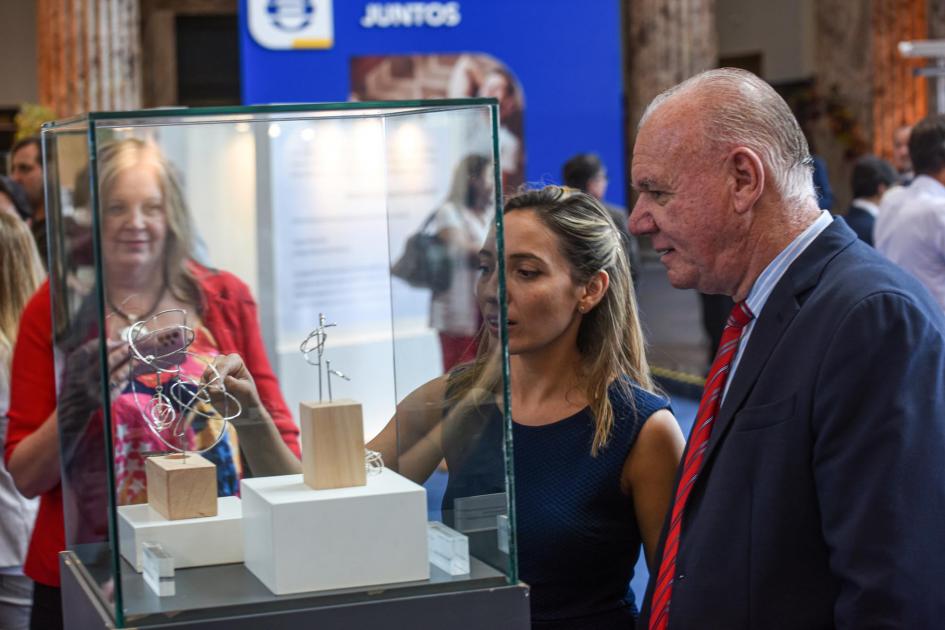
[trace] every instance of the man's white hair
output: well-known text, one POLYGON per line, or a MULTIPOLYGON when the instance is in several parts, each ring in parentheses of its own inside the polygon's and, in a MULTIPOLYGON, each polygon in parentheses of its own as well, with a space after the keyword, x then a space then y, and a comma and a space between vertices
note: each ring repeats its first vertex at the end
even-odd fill
POLYGON ((705 138, 715 147, 722 149, 738 146, 747 147, 757 153, 781 198, 789 206, 798 207, 810 199, 816 199, 813 182, 813 164, 807 141, 796 119, 786 103, 771 86, 752 73, 740 69, 724 68, 703 72, 661 93, 646 107, 637 129, 642 127, 652 114, 669 100, 677 96, 691 95, 697 98, 705 138))

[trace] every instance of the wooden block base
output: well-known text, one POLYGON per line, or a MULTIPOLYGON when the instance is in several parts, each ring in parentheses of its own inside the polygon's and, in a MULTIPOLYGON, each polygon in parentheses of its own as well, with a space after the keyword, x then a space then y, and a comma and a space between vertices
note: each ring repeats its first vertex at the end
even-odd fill
POLYGON ((217 488, 216 465, 198 454, 175 454, 148 457, 146 461, 146 474, 149 505, 168 520, 176 520, 201 517, 217 516, 217 488))
POLYGON ((338 400, 324 403, 310 403, 304 402, 300 404, 300 422, 301 428, 303 476, 305 484, 314 489, 326 489, 362 486, 366 484, 365 454, 363 428, 363 417, 361 404, 350 400, 338 400))

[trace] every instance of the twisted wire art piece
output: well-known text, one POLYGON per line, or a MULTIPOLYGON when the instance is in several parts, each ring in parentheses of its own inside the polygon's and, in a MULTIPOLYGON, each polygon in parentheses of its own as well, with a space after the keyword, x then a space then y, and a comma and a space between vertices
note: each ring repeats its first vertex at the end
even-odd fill
MULTIPOLYGON (((300 350, 308 364, 318 367, 318 377, 317 386, 319 398, 319 402, 323 402, 323 375, 322 364, 324 351, 327 338, 327 328, 338 326, 334 323, 328 323, 327 318, 323 313, 319 313, 319 325, 309 333, 300 345, 300 350), (312 355, 316 356, 314 361, 312 355)), ((348 381, 352 380, 348 376, 337 370, 330 369, 330 361, 326 360, 325 365, 327 377, 328 401, 332 402, 331 376, 335 375, 348 381)))
POLYGON ((368 475, 373 475, 380 474, 385 467, 381 453, 369 449, 365 449, 365 466, 368 475))
MULTIPOLYGON (((328 323, 327 318, 323 313, 319 313, 319 325, 309 333, 301 343, 299 349, 308 364, 318 367, 318 384, 319 402, 323 402, 322 388, 323 378, 322 365, 324 352, 327 339, 327 328, 336 327, 337 323, 328 323), (314 353, 315 359, 311 359, 314 353)), ((384 468, 384 463, 380 452, 365 449, 365 465, 368 475, 378 475, 384 468)), ((327 379, 328 402, 332 402, 333 398, 332 389, 332 375, 351 382, 350 377, 342 372, 331 367, 331 361, 325 358, 324 362, 327 379)))
POLYGON ((195 339, 195 331, 185 323, 187 314, 184 309, 169 309, 157 313, 145 320, 135 322, 123 333, 131 351, 132 357, 131 389, 135 403, 145 423, 165 446, 186 456, 187 451, 201 453, 212 450, 225 436, 228 423, 243 413, 239 401, 225 389, 223 378, 212 362, 188 350, 195 339), (202 449, 187 450, 187 431, 197 417, 208 420, 218 418, 223 422, 214 440, 202 449), (149 372, 154 374, 156 383, 154 393, 146 404, 142 405, 135 385, 137 377, 149 372), (208 368, 215 375, 206 381, 195 379, 183 372, 182 365, 191 357, 208 368), (212 387, 224 401, 222 410, 215 405, 210 394, 212 387), (180 322, 167 325, 160 321, 180 315, 180 322), (169 377, 167 381, 162 381, 162 377, 169 377))

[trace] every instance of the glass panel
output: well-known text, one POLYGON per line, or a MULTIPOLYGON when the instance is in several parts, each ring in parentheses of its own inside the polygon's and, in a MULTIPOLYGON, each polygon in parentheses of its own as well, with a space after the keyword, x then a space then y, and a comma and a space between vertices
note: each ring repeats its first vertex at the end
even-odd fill
MULTIPOLYGON (((483 229, 494 223, 496 206, 494 101, 479 101, 324 105, 90 114, 91 137, 49 126, 50 145, 78 138, 77 163, 49 171, 50 186, 61 188, 87 166, 87 138, 95 157, 91 197, 101 257, 84 261, 82 292, 62 281, 58 303, 80 302, 91 319, 80 330, 95 349, 96 383, 110 403, 97 413, 110 429, 99 427, 95 444, 82 451, 101 471, 63 488, 69 500, 95 512, 96 540, 106 551, 81 558, 102 586, 100 595, 114 607, 117 624, 137 626, 233 614, 241 608, 280 609, 468 588, 514 581, 514 547, 499 551, 498 526, 513 528, 505 470, 507 425, 501 397, 506 378, 499 360, 489 439, 490 488, 484 505, 468 510, 491 511, 489 527, 466 528, 472 559, 469 573, 453 575, 422 560, 423 579, 389 576, 379 560, 335 559, 310 565, 365 564, 377 575, 292 590, 269 578, 260 567, 258 549, 275 559, 286 537, 301 536, 292 560, 354 540, 362 546, 392 528, 406 511, 407 498, 370 517, 344 516, 344 541, 319 528, 328 518, 272 516, 270 522, 291 525, 287 533, 255 536, 265 545, 245 548, 239 536, 214 535, 186 523, 222 521, 234 504, 242 511, 242 528, 256 527, 260 500, 276 515, 272 493, 306 492, 304 515, 314 499, 377 491, 379 482, 404 484, 405 497, 419 497, 416 523, 408 533, 426 541, 426 519, 457 523, 441 510, 445 473, 423 476, 407 473, 397 437, 416 430, 396 409, 410 390, 442 374, 437 334, 427 320, 431 294, 391 280, 392 257, 421 216, 449 195, 456 163, 469 155, 481 156, 477 182, 488 201, 479 219, 483 229), (367 475, 364 490, 310 490, 299 474, 301 404, 340 403, 345 398, 360 404, 364 440, 370 441, 391 421, 392 449, 375 442, 387 469, 367 475), (157 597, 146 584, 140 561, 142 535, 161 539, 174 557, 176 596, 157 597), (206 491, 186 505, 199 515, 201 505, 214 506, 218 515, 179 520, 173 480, 182 466, 206 491), (240 551, 239 558, 205 557, 215 548, 240 551), (216 370, 240 367, 225 381, 216 370)), ((64 201, 52 209, 60 241, 73 237, 62 225, 75 211, 64 201)), ((67 517, 67 547, 85 544, 79 518, 67 517)), ((58 266, 79 266, 62 246, 55 255, 58 266)), ((474 311, 462 315, 476 326, 476 302, 465 300, 474 311)), ((351 452, 371 460, 357 440, 351 452)), ((77 318, 62 319, 76 329, 77 318)))
POLYGON ((467 536, 474 567, 485 577, 492 569, 514 577, 514 548, 509 548, 508 529, 510 500, 505 462, 506 418, 503 392, 507 379, 498 341, 500 302, 505 303, 495 274, 497 201, 496 154, 491 132, 494 111, 484 108, 434 112, 387 120, 387 159, 388 210, 391 263, 396 272, 391 281, 391 302, 393 315, 395 382, 397 402, 396 466, 400 473, 425 485, 428 495, 428 517, 467 536), (480 249, 489 251, 491 264, 481 267, 480 249))
POLYGON ((97 247, 95 240, 93 202, 89 169, 88 126, 80 121, 59 126, 54 132, 47 127, 43 132, 46 173, 46 205, 49 240, 50 279, 57 394, 57 416, 60 435, 65 543, 83 562, 103 602, 113 606, 115 594, 115 544, 109 506, 109 459, 103 457, 108 437, 102 403, 103 397, 100 280, 96 271, 97 247))

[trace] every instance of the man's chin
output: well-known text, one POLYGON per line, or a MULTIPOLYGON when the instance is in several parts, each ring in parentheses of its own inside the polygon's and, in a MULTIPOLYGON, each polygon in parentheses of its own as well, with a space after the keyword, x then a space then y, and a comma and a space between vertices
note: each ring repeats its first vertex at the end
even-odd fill
POLYGON ((697 284, 696 279, 691 276, 672 272, 674 270, 668 270, 667 272, 668 280, 673 287, 677 289, 689 289, 696 288, 697 284))

